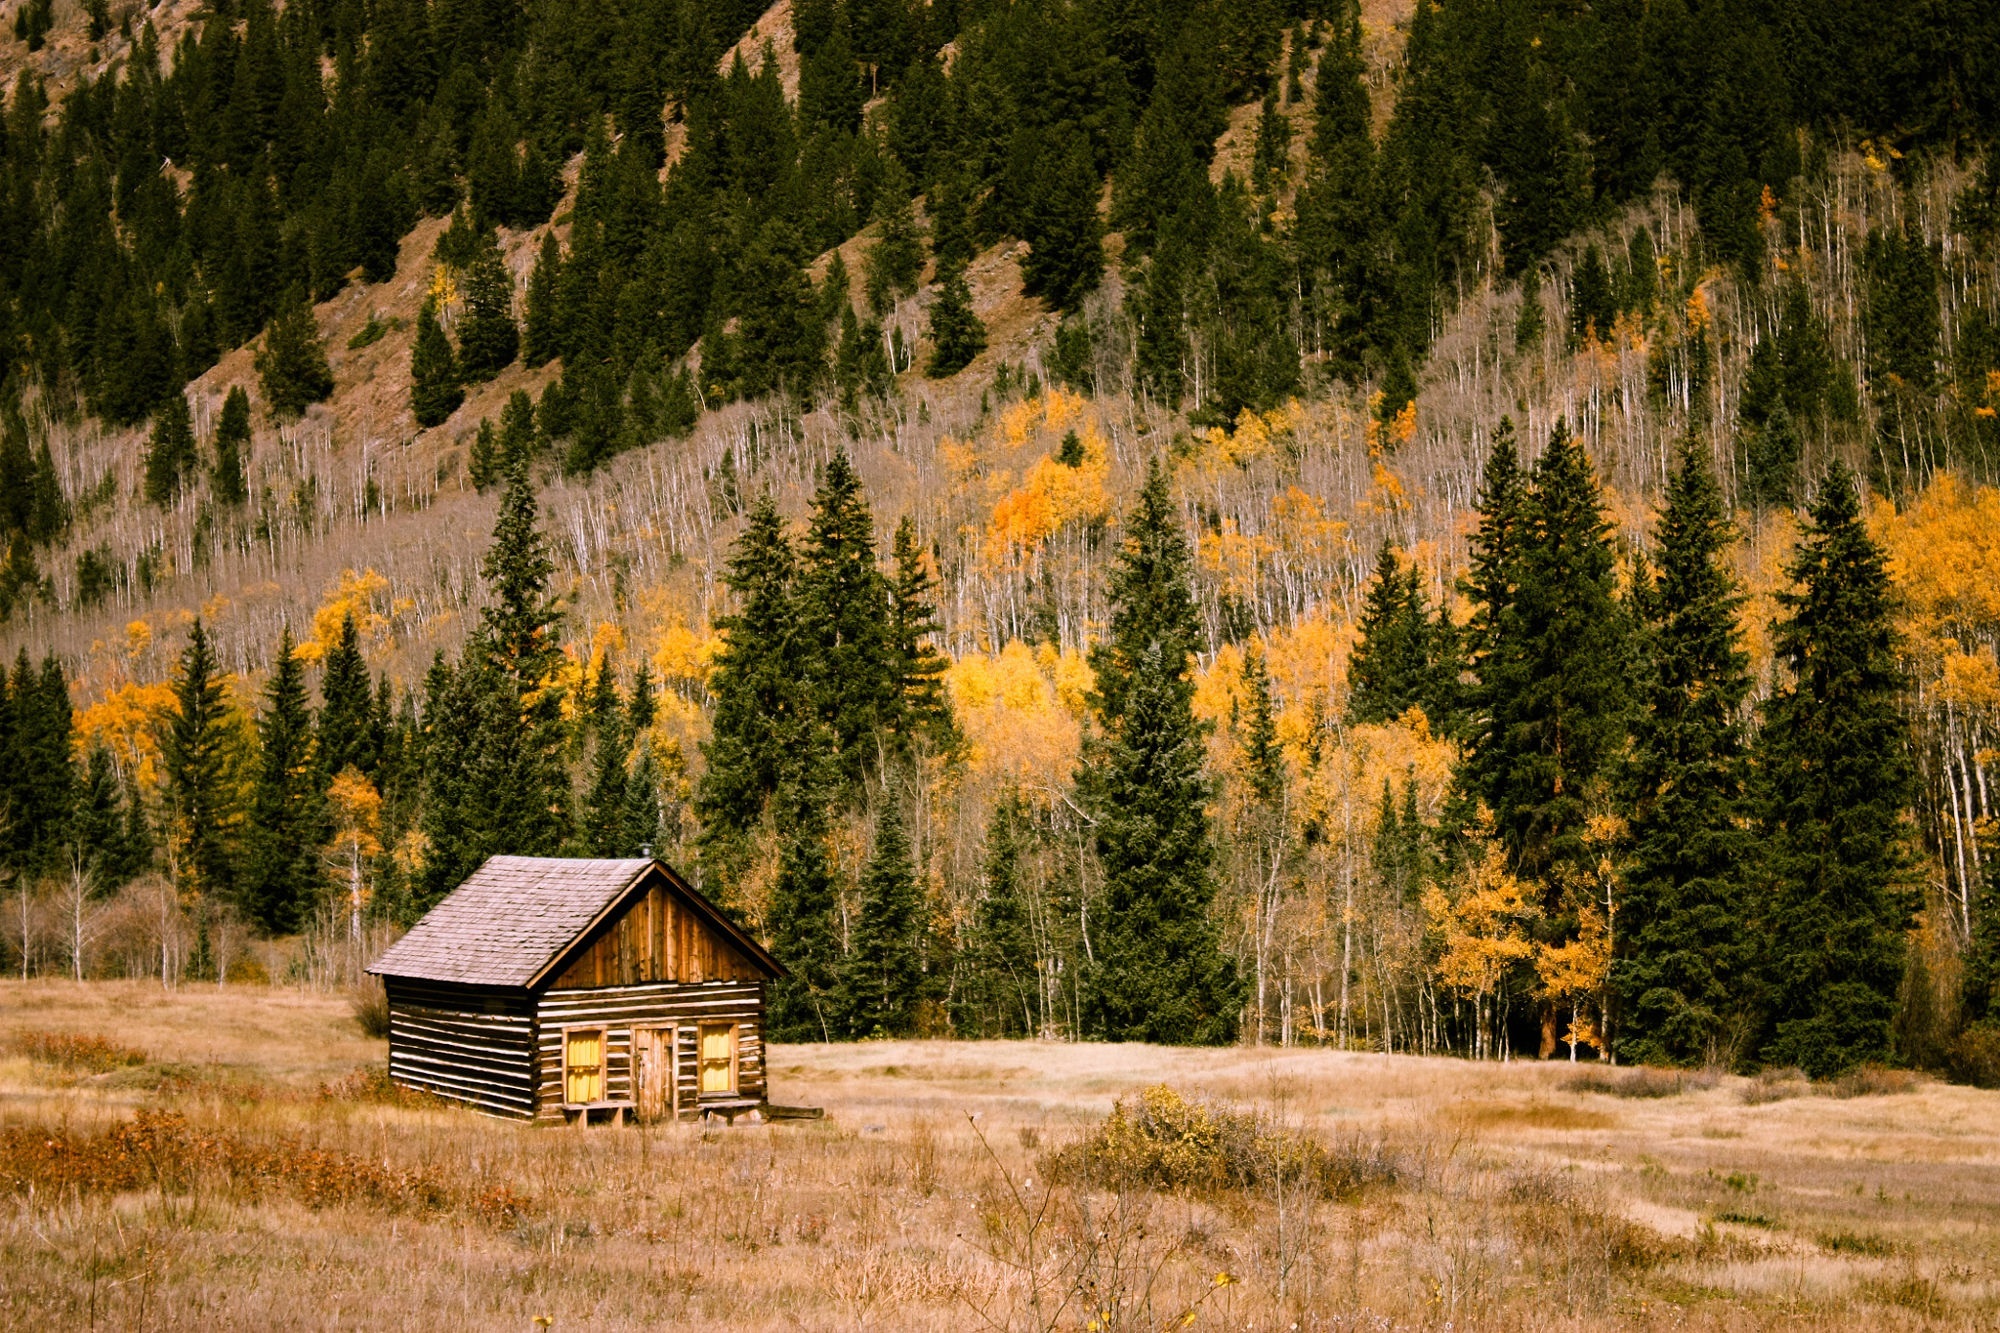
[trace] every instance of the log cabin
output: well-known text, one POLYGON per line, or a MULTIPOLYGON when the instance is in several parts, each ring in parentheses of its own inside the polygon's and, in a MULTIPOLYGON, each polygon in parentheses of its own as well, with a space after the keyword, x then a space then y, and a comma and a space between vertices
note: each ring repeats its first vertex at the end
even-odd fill
POLYGON ((389 1073, 394 1082, 501 1116, 548 1123, 685 1119, 752 1112, 765 1104, 765 987, 785 972, 770 954, 663 863, 653 859, 577 859, 498 856, 491 858, 368 967, 385 985, 390 1021, 389 1073))

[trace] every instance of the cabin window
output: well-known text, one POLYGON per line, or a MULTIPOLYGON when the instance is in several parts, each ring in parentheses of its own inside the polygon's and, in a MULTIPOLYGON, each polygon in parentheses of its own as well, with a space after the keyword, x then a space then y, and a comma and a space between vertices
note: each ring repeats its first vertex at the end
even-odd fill
POLYGON ((605 1074, 605 1034, 601 1028, 579 1028, 566 1030, 564 1038, 564 1073, 565 1101, 571 1104, 586 1104, 604 1100, 605 1074))
POLYGON ((736 1093, 738 1085, 737 1065, 738 1041, 738 1026, 734 1024, 719 1025, 703 1024, 700 1030, 700 1092, 704 1095, 736 1093))

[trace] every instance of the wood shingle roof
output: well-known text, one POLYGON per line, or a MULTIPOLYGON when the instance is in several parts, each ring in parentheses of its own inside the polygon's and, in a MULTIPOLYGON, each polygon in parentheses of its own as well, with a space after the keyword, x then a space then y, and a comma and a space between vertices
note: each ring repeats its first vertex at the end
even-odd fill
POLYGON ((676 891, 774 977, 784 970, 753 940, 663 866, 651 859, 585 859, 497 856, 491 858, 367 968, 373 974, 471 985, 530 987, 651 870, 658 868, 676 891))

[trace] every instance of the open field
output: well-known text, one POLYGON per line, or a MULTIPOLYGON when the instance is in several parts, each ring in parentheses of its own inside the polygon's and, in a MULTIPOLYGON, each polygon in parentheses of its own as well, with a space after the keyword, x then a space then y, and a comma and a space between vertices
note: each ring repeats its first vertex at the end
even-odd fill
POLYGON ((384 1045, 362 1037, 343 1000, 282 989, 0 982, 0 1327, 19 1328, 849 1329, 1098 1328, 1951 1328, 2000 1326, 2000 1095, 1882 1076, 1837 1090, 1729 1079, 1678 1084, 1640 1073, 1319 1052, 920 1042, 773 1048, 774 1097, 827 1108, 826 1121, 750 1127, 534 1130, 402 1099, 356 1071, 380 1068, 384 1045), (1320 1189, 1281 1169, 1250 1186, 1171 1191, 1083 1183, 1061 1151, 1155 1083, 1259 1112, 1270 1142, 1300 1130, 1322 1145, 1320 1189))

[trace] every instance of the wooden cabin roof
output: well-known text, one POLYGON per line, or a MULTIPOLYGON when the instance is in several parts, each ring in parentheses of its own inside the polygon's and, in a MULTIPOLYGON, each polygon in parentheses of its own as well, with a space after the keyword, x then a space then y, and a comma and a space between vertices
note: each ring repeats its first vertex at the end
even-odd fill
POLYGON ((770 977, 783 976, 783 969, 770 954, 656 859, 586 859, 494 856, 485 863, 367 968, 373 974, 462 984, 527 988, 535 985, 633 890, 654 871, 713 928, 770 977))

